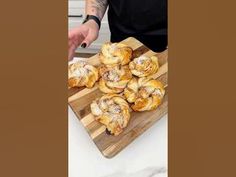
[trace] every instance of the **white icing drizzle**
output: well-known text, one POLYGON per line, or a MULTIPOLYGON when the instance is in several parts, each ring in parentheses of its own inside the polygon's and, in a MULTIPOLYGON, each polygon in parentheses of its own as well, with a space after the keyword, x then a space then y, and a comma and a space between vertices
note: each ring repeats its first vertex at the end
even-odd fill
POLYGON ((103 113, 98 104, 96 103, 98 102, 93 102, 91 105, 91 109, 94 115, 99 116, 103 114, 103 113))
POLYGON ((115 82, 120 80, 120 78, 117 72, 115 71, 117 70, 109 70, 111 71, 106 71, 108 72, 104 73, 104 78, 107 80, 111 81, 115 81, 115 82))
POLYGON ((165 94, 159 89, 154 89, 156 90, 152 93, 155 95, 163 96, 165 94))
POLYGON ((143 56, 139 56, 141 57, 136 58, 135 63, 141 65, 139 64, 143 64, 146 59, 147 61, 147 57, 143 56))
POLYGON ((119 105, 113 104, 109 106, 109 112, 114 113, 120 113, 121 111, 121 109, 119 105))
POLYGON ((88 69, 83 68, 79 68, 73 71, 75 72, 72 73, 72 77, 83 77, 87 75, 88 73, 88 69))

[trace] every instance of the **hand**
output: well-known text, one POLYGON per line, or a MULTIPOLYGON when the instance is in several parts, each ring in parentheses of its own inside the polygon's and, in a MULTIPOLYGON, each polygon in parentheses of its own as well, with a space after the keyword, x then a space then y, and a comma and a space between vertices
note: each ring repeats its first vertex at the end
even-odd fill
POLYGON ((68 59, 70 60, 73 58, 75 51, 78 46, 82 44, 82 47, 88 47, 91 43, 97 39, 99 31, 99 27, 97 23, 93 20, 90 20, 85 23, 69 31, 68 38, 69 46, 68 59))

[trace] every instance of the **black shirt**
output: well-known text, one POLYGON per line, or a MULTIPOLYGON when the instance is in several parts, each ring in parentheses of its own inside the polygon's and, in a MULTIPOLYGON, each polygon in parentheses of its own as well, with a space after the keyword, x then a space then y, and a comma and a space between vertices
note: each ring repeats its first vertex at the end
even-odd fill
POLYGON ((139 40, 151 49, 155 51, 162 51, 166 49, 167 43, 167 0, 108 0, 109 5, 108 14, 109 25, 111 33, 111 42, 118 42, 128 37, 133 36, 139 40))

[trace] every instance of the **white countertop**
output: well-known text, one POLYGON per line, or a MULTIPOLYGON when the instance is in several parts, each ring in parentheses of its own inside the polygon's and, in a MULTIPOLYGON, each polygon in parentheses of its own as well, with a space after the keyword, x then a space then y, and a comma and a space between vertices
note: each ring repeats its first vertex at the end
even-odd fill
POLYGON ((154 177, 154 173, 156 173, 155 177, 162 177, 167 176, 165 172, 167 167, 167 138, 167 115, 160 120, 128 146, 118 154, 114 157, 112 159, 108 159, 102 156, 102 155, 93 142, 84 128, 71 109, 69 108, 69 138, 69 177, 129 177, 133 176, 138 177, 154 177))

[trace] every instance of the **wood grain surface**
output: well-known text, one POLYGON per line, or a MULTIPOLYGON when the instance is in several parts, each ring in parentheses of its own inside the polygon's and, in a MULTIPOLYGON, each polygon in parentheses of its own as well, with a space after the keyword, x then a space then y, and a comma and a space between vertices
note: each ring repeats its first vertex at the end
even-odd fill
MULTIPOLYGON (((90 105, 93 100, 102 96, 103 94, 98 88, 97 83, 92 89, 84 88, 85 87, 77 88, 73 88, 68 90, 68 102, 70 106, 78 118, 86 129, 92 139, 98 148, 105 157, 110 158, 114 156, 118 153, 128 145, 135 139, 156 122, 167 113, 168 109, 168 86, 167 82, 168 72, 168 64, 167 60, 168 56, 168 52, 167 50, 161 53, 156 53, 150 50, 140 42, 134 38, 131 37, 121 42, 130 46, 134 51, 134 57, 137 57, 143 54, 149 56, 157 55, 160 66, 160 68, 157 73, 152 76, 153 78, 161 81, 165 86, 166 93, 163 100, 161 105, 157 109, 152 111, 138 112, 132 112, 130 121, 128 125, 122 133, 118 136, 114 136, 107 134, 105 126, 95 120, 92 114, 91 115, 90 105)), ((96 66, 101 65, 97 54, 92 57, 85 60, 89 63, 96 66)))

